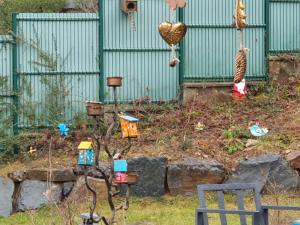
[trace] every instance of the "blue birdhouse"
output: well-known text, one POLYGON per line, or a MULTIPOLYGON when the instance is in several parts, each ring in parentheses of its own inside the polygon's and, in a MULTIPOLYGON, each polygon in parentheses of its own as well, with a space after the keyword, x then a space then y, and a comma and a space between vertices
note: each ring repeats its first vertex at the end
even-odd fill
POLYGON ((127 172, 127 161, 125 160, 115 160, 114 163, 114 170, 115 174, 117 172, 127 172))
POLYGON ((292 225, 300 225, 300 220, 297 220, 293 222, 292 225))
POLYGON ((93 143, 92 141, 82 141, 78 147, 79 153, 78 161, 78 165, 94 165, 95 163, 94 155, 95 155, 93 143))

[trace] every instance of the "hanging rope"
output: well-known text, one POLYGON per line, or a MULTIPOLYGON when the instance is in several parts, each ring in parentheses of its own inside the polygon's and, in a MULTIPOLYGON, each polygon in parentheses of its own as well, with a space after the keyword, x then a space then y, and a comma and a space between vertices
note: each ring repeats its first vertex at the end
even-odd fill
MULTIPOLYGON (((176 49, 176 45, 173 45, 172 43, 171 48, 171 56, 170 63, 170 67, 174 67, 181 61, 177 58, 176 49)), ((176 23, 176 10, 170 9, 170 21, 172 24, 176 23)))
POLYGON ((235 19, 236 27, 239 32, 238 31, 239 39, 239 50, 236 56, 235 63, 234 80, 235 84, 241 82, 244 78, 246 73, 247 67, 247 59, 246 54, 248 50, 247 48, 244 48, 244 40, 243 29, 246 25, 246 16, 244 12, 245 7, 241 1, 242 0, 237 0, 236 3, 236 10, 235 19))

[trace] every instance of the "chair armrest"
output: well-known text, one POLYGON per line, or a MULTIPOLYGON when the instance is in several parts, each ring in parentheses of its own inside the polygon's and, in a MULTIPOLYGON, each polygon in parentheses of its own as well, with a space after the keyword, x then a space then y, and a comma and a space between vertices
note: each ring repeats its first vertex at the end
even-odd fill
POLYGON ((285 210, 296 211, 300 211, 300 207, 292 206, 278 206, 268 205, 264 205, 263 204, 262 209, 275 210, 285 210))
POLYGON ((196 208, 196 213, 212 213, 227 214, 231 214, 248 215, 253 215, 261 212, 258 211, 254 211, 240 210, 233 210, 217 209, 210 209, 202 208, 198 208, 197 210, 196 208))

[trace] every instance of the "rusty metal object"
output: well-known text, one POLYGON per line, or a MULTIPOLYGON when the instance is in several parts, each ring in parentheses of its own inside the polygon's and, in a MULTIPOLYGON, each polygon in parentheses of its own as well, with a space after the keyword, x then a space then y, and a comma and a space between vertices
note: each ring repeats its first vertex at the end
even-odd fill
POLYGON ((169 22, 164 22, 159 25, 159 32, 162 37, 170 46, 175 45, 176 45, 182 40, 185 35, 187 31, 187 27, 184 23, 180 22, 173 24, 169 22))
POLYGON ((99 116, 103 114, 103 106, 101 102, 86 101, 88 102, 86 102, 87 114, 90 116, 99 116))
POLYGON ((112 87, 118 87, 122 86, 122 79, 124 78, 120 77, 107 77, 107 86, 112 87))

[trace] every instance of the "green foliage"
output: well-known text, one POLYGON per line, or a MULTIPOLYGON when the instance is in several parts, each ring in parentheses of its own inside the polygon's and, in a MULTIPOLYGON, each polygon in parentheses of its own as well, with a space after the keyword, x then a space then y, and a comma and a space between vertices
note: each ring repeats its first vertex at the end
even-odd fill
POLYGON ((17 13, 26 12, 58 12, 62 10, 65 4, 65 0, 0 0, 0 34, 8 34, 12 27, 11 22, 12 21, 11 14, 14 12, 19 12, 17 13))
POLYGON ((232 127, 227 130, 224 131, 223 135, 225 139, 225 148, 228 152, 229 154, 233 154, 244 149, 246 144, 247 139, 250 137, 249 132, 239 127, 232 127))
POLYGON ((286 133, 279 133, 275 134, 270 134, 264 137, 259 139, 259 146, 268 151, 272 151, 275 149, 287 150, 293 144, 295 140, 295 138, 292 134, 286 133))

